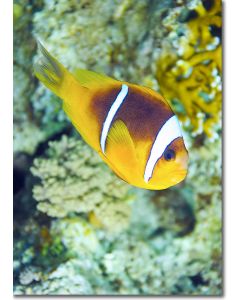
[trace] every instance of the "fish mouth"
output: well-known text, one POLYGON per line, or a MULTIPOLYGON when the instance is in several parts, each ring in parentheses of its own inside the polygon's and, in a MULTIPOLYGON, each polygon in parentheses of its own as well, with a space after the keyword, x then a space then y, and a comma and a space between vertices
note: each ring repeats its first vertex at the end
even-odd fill
POLYGON ((173 172, 172 172, 168 174, 168 179, 169 177, 171 182, 176 184, 182 181, 186 178, 187 173, 187 169, 182 170, 173 172))
POLYGON ((184 164, 185 165, 181 164, 177 170, 171 171, 166 175, 170 176, 174 176, 172 177, 177 176, 183 176, 187 174, 188 170, 188 168, 184 166, 186 165, 184 164))
MULTIPOLYGON (((187 170, 183 170, 176 172, 176 171, 168 173, 164 180, 160 180, 159 185, 160 187, 161 185, 161 189, 166 189, 177 184, 181 182, 185 179, 187 174, 187 170)), ((153 188, 156 189, 160 189, 158 188, 153 188)))
POLYGON ((189 159, 187 155, 183 155, 185 156, 179 157, 179 159, 177 161, 177 168, 180 170, 178 171, 183 171, 188 169, 188 163, 189 159))

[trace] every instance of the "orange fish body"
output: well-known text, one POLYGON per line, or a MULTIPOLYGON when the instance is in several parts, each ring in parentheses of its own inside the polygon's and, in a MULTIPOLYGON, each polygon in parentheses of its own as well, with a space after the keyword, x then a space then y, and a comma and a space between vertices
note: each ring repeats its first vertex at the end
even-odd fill
POLYGON ((130 184, 142 188, 156 190, 165 189, 182 181, 186 177, 188 156, 177 119, 166 100, 158 93, 148 88, 125 82, 121 82, 101 74, 85 70, 78 70, 74 75, 69 72, 39 44, 42 55, 41 60, 35 64, 35 74, 42 82, 63 100, 63 108, 82 137, 101 157, 118 176, 130 184))

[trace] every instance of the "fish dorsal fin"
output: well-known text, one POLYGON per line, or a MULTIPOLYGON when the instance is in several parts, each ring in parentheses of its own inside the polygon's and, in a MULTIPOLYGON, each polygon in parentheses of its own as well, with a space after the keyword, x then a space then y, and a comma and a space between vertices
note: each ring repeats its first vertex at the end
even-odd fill
POLYGON ((106 142, 106 155, 108 159, 109 159, 121 168, 128 169, 136 168, 137 164, 136 149, 130 134, 126 125, 122 120, 115 121, 110 130, 106 142))
POLYGON ((98 73, 91 71, 83 69, 76 69, 74 72, 75 78, 79 81, 81 85, 87 87, 91 86, 95 84, 111 83, 115 83, 118 81, 114 79, 107 76, 103 74, 98 73))
POLYGON ((169 105, 167 100, 164 97, 154 90, 150 88, 145 86, 141 86, 135 85, 135 87, 139 89, 140 87, 141 91, 143 91, 155 99, 157 99, 163 102, 168 105, 169 105))

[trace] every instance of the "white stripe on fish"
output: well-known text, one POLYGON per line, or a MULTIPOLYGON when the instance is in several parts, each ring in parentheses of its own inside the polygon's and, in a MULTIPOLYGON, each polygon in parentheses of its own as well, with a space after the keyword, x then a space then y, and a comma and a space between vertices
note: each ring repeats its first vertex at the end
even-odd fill
POLYGON ((153 144, 150 153, 146 166, 145 170, 144 177, 145 182, 148 182, 151 177, 155 166, 159 158, 161 157, 165 150, 171 142, 177 138, 182 136, 182 134, 180 130, 180 126, 179 124, 176 116, 172 116, 161 128, 159 131, 153 144))
POLYGON ((122 104, 128 93, 128 86, 124 84, 123 83, 121 90, 117 96, 111 107, 103 124, 103 126, 101 134, 100 143, 102 151, 105 155, 105 149, 107 136, 113 119, 116 114, 118 110, 122 104))

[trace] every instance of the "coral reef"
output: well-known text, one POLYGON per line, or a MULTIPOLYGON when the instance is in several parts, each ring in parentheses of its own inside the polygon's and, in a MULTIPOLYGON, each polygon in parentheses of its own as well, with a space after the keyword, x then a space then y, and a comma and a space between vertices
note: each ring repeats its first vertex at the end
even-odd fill
MULTIPOLYGON (((14 66, 13 64, 14 71, 13 75, 14 83, 14 128, 14 152, 23 151, 29 153, 33 153, 38 143, 44 140, 44 132, 39 129, 33 117, 33 111, 30 99, 35 90, 35 85, 36 81, 33 76, 32 71, 32 58, 35 52, 35 44, 31 32, 27 29, 32 26, 32 12, 34 6, 29 3, 29 1, 21 0, 14 3, 13 9, 14 21, 14 66)), ((35 9, 40 5, 41 1, 35 1, 35 9)))
POLYGON ((33 154, 39 144, 47 139, 53 134, 59 131, 67 125, 66 118, 61 109, 61 103, 52 95, 42 87, 38 87, 38 83, 33 73, 33 60, 36 50, 36 43, 31 30, 33 24, 32 15, 41 8, 43 4, 42 0, 35 1, 19 0, 14 2, 13 8, 14 30, 14 74, 13 72, 14 83, 14 152, 24 152, 29 154, 33 154))
MULTIPOLYGON (((219 184, 220 178, 220 160, 214 156, 205 158, 209 150, 217 156, 219 149, 219 142, 208 144, 207 149, 201 147, 199 156, 197 151, 193 151, 193 155, 196 155, 196 161, 191 164, 188 181, 185 189, 161 193, 136 190, 137 199, 131 203, 132 209, 131 221, 127 229, 116 236, 95 227, 82 217, 74 217, 60 218, 52 221, 48 234, 52 245, 59 248, 57 240, 61 241, 61 249, 65 249, 68 254, 62 262, 58 263, 57 268, 36 270, 29 278, 36 278, 34 283, 16 285, 15 294, 99 294, 113 294, 152 295, 156 294, 167 295, 221 295, 221 192, 219 184), (193 213, 198 221, 187 230, 179 230, 179 216, 184 214, 184 219, 189 219, 193 213), (211 172, 207 183, 205 174, 207 166, 211 166, 211 172), (176 203, 182 196, 185 206, 181 204, 176 209, 176 203), (195 168, 200 168, 200 178, 196 175, 195 168), (169 202, 167 206, 166 196, 169 202), (190 211, 185 207, 191 207, 190 211)), ((49 250, 42 258, 49 262, 49 250)), ((56 256, 62 259, 62 250, 56 256)), ((26 274, 24 269, 24 275, 19 274, 21 281, 26 274)), ((42 245, 42 249, 49 249, 49 240, 46 248, 42 245)), ((26 251, 25 257, 29 251, 26 251)))
POLYGON ((68 126, 68 119, 61 109, 61 102, 33 78, 32 63, 36 48, 33 36, 41 40, 48 50, 72 71, 78 68, 86 68, 101 72, 117 78, 127 80, 148 86, 162 92, 172 103, 179 116, 187 127, 190 119, 190 130, 197 134, 203 131, 210 137, 215 137, 220 129, 221 91, 221 14, 221 0, 209 1, 214 4, 210 6, 204 1, 188 1, 189 9, 185 9, 182 0, 173 9, 171 1, 155 1, 149 6, 147 2, 130 0, 122 1, 74 1, 68 2, 64 0, 52 1, 33 1, 21 0, 14 3, 14 80, 15 84, 14 95, 14 151, 24 151, 32 154, 40 142, 45 140, 50 136, 68 126), (95 11, 99 18, 93 18, 95 11), (155 26, 161 19, 161 26, 155 26), (33 28, 33 32, 27 29, 33 28))
POLYGON ((204 132, 210 137, 216 138, 220 130, 221 104, 222 97, 221 90, 222 53, 221 42, 221 0, 215 0, 213 1, 198 1, 187 10, 182 10, 176 9, 164 20, 163 24, 169 31, 161 54, 157 63, 157 77, 162 94, 174 104, 180 118, 186 125, 190 123, 190 127, 187 131, 192 131, 194 135, 204 132), (176 15, 183 21, 182 25, 176 21, 176 15), (206 2, 212 3, 207 7, 206 2))
POLYGON ((35 199, 39 202, 38 209, 54 217, 63 217, 73 212, 89 214, 91 220, 96 220, 110 230, 115 230, 126 227, 130 212, 130 208, 127 203, 132 197, 129 193, 130 186, 119 179, 108 168, 94 151, 81 140, 77 140, 74 138, 68 138, 64 135, 59 142, 51 142, 48 151, 47 158, 39 158, 34 161, 34 165, 31 169, 33 174, 41 179, 41 184, 34 187, 33 192, 35 199))
POLYGON ((222 295, 222 234, 221 169, 221 2, 217 0, 177 0, 152 1, 138 0, 76 1, 72 0, 38 1, 16 0, 14 6, 14 174, 14 294, 19 295, 213 295, 222 295), (133 188, 115 176, 92 149, 87 146, 70 126, 67 118, 61 108, 61 101, 44 87, 33 77, 32 65, 37 56, 34 38, 40 40, 52 54, 72 71, 78 68, 85 68, 101 72, 116 78, 148 86, 162 93, 172 104, 184 127, 184 136, 187 142, 190 159, 189 172, 186 180, 176 187, 163 191, 155 192, 133 188))
MULTIPOLYGON (((66 213, 64 217, 51 220, 49 228, 43 227, 37 231, 29 228, 35 235, 35 240, 42 240, 37 262, 36 260, 37 246, 35 241, 31 247, 25 250, 21 256, 26 266, 30 264, 31 268, 25 267, 19 274, 19 284, 15 288, 15 294, 44 295, 68 294, 101 295, 140 295, 221 295, 221 275, 222 271, 221 264, 221 159, 219 155, 221 144, 218 140, 201 144, 201 140, 193 141, 190 147, 192 159, 189 168, 189 175, 181 189, 177 188, 160 192, 153 192, 132 188, 131 193, 135 195, 136 200, 130 201, 131 211, 131 218, 126 226, 115 234, 106 227, 97 227, 84 213, 79 214, 81 203, 85 203, 82 196, 77 200, 74 208, 66 199, 64 205, 66 213)), ((81 153, 84 153, 85 161, 82 166, 83 170, 89 165, 91 159, 87 160, 91 156, 88 151, 81 151, 86 145, 72 138, 63 137, 61 141, 50 143, 47 157, 37 160, 33 169, 42 179, 41 183, 48 182, 53 183, 58 181, 61 190, 64 167, 69 166, 70 173, 78 166, 77 161, 82 161, 81 153), (55 180, 51 181, 49 175, 51 171, 55 180), (55 159, 55 164, 51 165, 52 159, 52 155, 55 159), (61 165, 62 171, 56 171, 61 165)), ((63 208, 62 202, 56 202, 53 211, 60 212, 63 208)), ((92 161, 96 169, 101 163, 97 156, 93 156, 92 161)), ((111 227, 122 221, 115 219, 113 210, 111 227)), ((46 210, 46 214, 53 214, 50 200, 46 210)), ((52 193, 48 194, 48 190, 55 189, 48 187, 44 193, 51 201, 52 193)), ((94 207, 95 203, 88 198, 88 205, 94 207)), ((65 185, 65 189, 71 188, 71 181, 65 185)), ((102 215, 101 223, 107 215, 102 215)), ((91 175, 88 180, 91 186, 91 175)))
POLYGON ((161 38, 162 32, 155 25, 162 13, 171 5, 168 1, 154 2, 149 6, 147 2, 143 0, 138 1, 132 0, 116 1, 108 0, 103 2, 99 0, 93 1, 72 1, 58 0, 53 2, 49 1, 44 1, 44 8, 34 14, 33 22, 34 24, 34 33, 43 43, 52 55, 53 54, 66 66, 72 71, 77 68, 85 68, 108 74, 119 79, 129 80, 140 83, 144 80, 145 74, 152 74, 150 70, 155 53, 157 38, 161 38))

